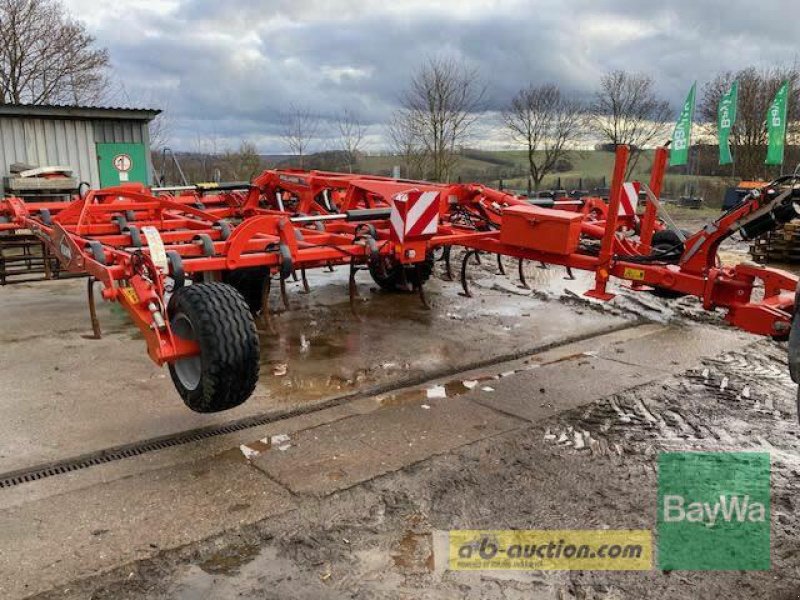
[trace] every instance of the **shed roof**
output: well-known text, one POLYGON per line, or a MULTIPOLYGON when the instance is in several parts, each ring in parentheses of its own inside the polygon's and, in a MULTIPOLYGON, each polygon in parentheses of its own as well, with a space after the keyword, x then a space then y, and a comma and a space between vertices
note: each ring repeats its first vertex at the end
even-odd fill
POLYGON ((86 119, 132 120, 149 122, 162 112, 158 109, 132 108, 74 105, 38 105, 16 104, 0 104, 0 117, 9 116, 35 118, 53 118, 86 119))

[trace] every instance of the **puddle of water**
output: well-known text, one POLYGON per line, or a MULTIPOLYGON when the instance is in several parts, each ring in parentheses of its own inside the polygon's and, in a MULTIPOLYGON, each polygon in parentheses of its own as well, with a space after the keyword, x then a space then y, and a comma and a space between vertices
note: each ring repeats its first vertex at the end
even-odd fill
POLYGON ((231 546, 218 551, 207 558, 198 565, 205 573, 216 575, 237 575, 241 567, 255 559, 260 554, 260 547, 256 544, 247 544, 245 545, 231 546))
MULTIPOLYGON (((377 397, 379 404, 384 407, 399 406, 415 403, 421 403, 433 398, 431 391, 437 388, 443 388, 445 398, 454 398, 475 390, 487 390, 490 386, 481 385, 487 382, 494 381, 520 373, 530 371, 545 366, 569 361, 593 358, 594 352, 580 352, 562 356, 548 361, 543 361, 537 357, 526 360, 523 366, 494 374, 481 375, 470 379, 453 379, 433 387, 423 388, 409 388, 381 395, 377 397)), ((439 389, 436 390, 435 396, 439 397, 439 389)))

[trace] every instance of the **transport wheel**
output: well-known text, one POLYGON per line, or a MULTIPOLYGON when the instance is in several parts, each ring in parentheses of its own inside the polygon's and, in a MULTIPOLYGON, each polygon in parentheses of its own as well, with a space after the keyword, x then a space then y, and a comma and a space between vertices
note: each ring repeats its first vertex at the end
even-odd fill
POLYGON ((249 398, 257 383, 259 368, 259 343, 253 318, 243 297, 231 285, 214 282, 205 284, 196 284, 180 288, 171 297, 168 310, 172 329, 176 336, 197 342, 200 347, 200 355, 181 359, 168 365, 172 381, 187 406, 195 412, 206 413, 222 411, 236 407, 249 398))
POLYGON ((370 274, 379 287, 387 291, 395 291, 402 289, 404 285, 409 283, 416 288, 427 282, 433 273, 434 265, 434 257, 432 252, 428 252, 424 261, 408 266, 402 264, 392 257, 380 257, 383 269, 379 263, 369 262, 369 268, 370 274))
POLYGON ((222 281, 234 287, 242 296, 245 300, 251 312, 255 314, 262 310, 263 300, 263 294, 266 280, 269 276, 269 269, 265 267, 251 267, 222 272, 222 281))
MULTIPOLYGON (((674 258, 666 259, 666 262, 674 264, 678 262, 680 256, 683 252, 684 248, 683 244, 678 235, 673 230, 663 230, 654 232, 651 244, 652 249, 656 252, 663 252, 671 250, 674 252, 674 258)), ((666 288, 654 287, 652 291, 653 295, 663 298, 677 298, 685 296, 687 294, 666 288)))

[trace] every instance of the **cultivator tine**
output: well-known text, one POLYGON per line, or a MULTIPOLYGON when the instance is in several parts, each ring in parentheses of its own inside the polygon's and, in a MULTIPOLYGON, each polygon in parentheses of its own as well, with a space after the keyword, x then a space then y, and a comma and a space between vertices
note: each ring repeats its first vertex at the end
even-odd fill
POLYGON ((332 263, 328 261, 327 266, 329 272, 334 272, 334 267, 332 263))
POLYGON ((293 269, 291 275, 294 282, 298 282, 299 281, 296 269, 293 269))
POLYGON ((358 293, 355 276, 357 271, 355 260, 352 257, 350 261, 349 286, 348 284, 350 306, 353 316, 360 320, 360 316, 357 311, 356 304, 356 300, 358 297, 358 293))
POLYGON ((280 284, 280 289, 281 297, 285 312, 290 310, 287 291, 286 286, 286 278, 281 277, 279 278, 280 284))
POLYGON ((443 258, 445 262, 445 265, 447 280, 452 281, 453 277, 450 258, 451 258, 451 246, 445 246, 444 249, 443 258))
POLYGON ((101 339, 101 331, 99 321, 97 316, 94 292, 94 285, 96 281, 95 277, 89 276, 87 280, 88 303, 91 323, 93 333, 92 338, 95 339, 101 339))
POLYGON ((460 277, 461 283, 463 290, 463 295, 467 297, 473 297, 469 290, 466 274, 467 265, 470 257, 475 256, 479 265, 480 263, 480 256, 478 250, 470 250, 466 252, 462 262, 460 273, 460 277))
POLYGON ((420 283, 417 287, 418 294, 423 306, 426 310, 430 310, 431 308, 424 290, 424 285, 420 283))
POLYGON ((309 294, 310 292, 310 286, 307 279, 306 269, 305 268, 301 268, 301 278, 305 294, 309 294))
POLYGON ((270 307, 270 295, 272 278, 271 273, 266 277, 262 295, 262 320, 269 333, 275 333, 275 329, 272 322, 270 307))
POLYGON ((530 289, 530 287, 527 282, 524 271, 524 259, 520 258, 518 261, 518 273, 520 282, 523 288, 530 289))
POLYGON ((540 261, 540 263, 538 266, 538 268, 547 270, 550 267, 545 263, 540 261))
POLYGON ((499 273, 500 274, 505 276, 506 272, 502 261, 502 255, 498 254, 495 256, 497 257, 497 261, 499 273))
POLYGON ((567 277, 566 275, 564 278, 566 280, 575 280, 575 277, 570 266, 566 266, 567 277))

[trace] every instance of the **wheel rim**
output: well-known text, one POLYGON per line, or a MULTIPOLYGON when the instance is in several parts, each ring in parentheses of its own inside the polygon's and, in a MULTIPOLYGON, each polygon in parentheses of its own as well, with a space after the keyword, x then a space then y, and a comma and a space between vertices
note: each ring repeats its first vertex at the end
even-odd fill
MULTIPOLYGON (((202 361, 199 355, 179 359, 173 363, 173 369, 182 386, 189 390, 194 390, 199 387, 202 375, 202 361)), ((196 341, 196 334, 191 320, 184 314, 179 314, 172 320, 172 327, 175 334, 182 338, 192 341, 196 341)))

